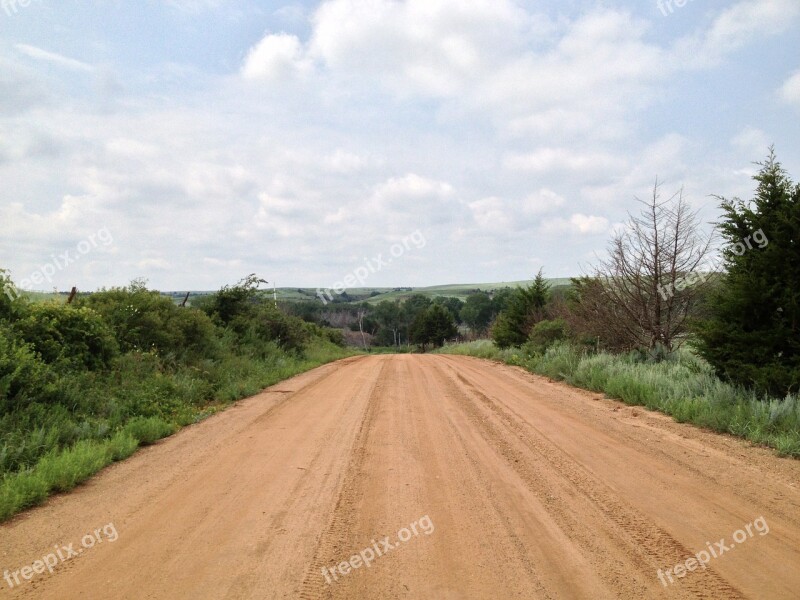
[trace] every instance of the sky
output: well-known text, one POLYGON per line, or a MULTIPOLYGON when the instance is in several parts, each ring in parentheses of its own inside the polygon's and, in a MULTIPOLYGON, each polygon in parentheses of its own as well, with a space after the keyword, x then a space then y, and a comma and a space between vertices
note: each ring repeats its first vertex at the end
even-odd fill
POLYGON ((570 277, 589 270, 606 249, 612 232, 652 194, 656 180, 665 199, 682 189, 706 229, 719 215, 719 197, 751 199, 754 174, 772 146, 792 178, 800 179, 800 7, 798 0, 607 0, 603 1, 423 0, 330 0, 323 2, 204 0, 0 0, 0 264, 20 286, 42 290, 120 286, 141 277, 158 290, 213 290, 255 273, 280 287, 330 287, 354 272, 370 287, 527 280, 542 268, 546 277, 570 277))

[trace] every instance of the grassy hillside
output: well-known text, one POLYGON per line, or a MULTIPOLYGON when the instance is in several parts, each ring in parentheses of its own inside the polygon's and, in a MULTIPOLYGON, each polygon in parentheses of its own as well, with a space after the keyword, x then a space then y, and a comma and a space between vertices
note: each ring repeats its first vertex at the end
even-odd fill
MULTIPOLYGON (((400 287, 396 288, 370 287, 352 288, 345 290, 349 297, 356 301, 366 301, 373 304, 386 300, 403 300, 414 294, 420 294, 430 298, 441 297, 455 297, 464 300, 469 294, 479 291, 489 292, 497 289, 529 285, 533 280, 487 283, 459 284, 450 284, 421 287, 400 287)), ((278 300, 289 301, 298 300, 312 300, 317 298, 317 288, 277 288, 278 300)), ((547 280, 553 288, 571 283, 569 278, 555 278, 547 280)))

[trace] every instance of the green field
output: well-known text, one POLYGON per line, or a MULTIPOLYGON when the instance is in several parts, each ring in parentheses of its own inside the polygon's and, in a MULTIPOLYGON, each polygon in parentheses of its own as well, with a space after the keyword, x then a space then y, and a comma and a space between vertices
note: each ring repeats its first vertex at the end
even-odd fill
MULTIPOLYGON (((490 292, 497 289, 518 287, 531 284, 533 280, 488 283, 450 284, 422 287, 407 287, 389 288, 371 287, 351 288, 344 291, 355 301, 364 301, 373 304, 386 300, 402 300, 414 294, 420 294, 431 298, 440 297, 453 297, 464 299, 469 295, 478 291, 490 292)), ((317 288, 277 288, 277 294, 278 300, 293 301, 317 299, 317 288)), ((547 279, 552 287, 569 285, 570 278, 547 279)))

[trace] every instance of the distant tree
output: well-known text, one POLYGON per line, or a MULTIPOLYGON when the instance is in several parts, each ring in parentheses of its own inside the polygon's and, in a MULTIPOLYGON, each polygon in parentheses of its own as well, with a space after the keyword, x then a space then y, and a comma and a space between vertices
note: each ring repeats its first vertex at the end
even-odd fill
POLYGON ((413 342, 412 337, 412 328, 419 315, 425 312, 432 304, 432 300, 426 296, 421 294, 413 294, 406 299, 402 305, 403 328, 405 329, 406 337, 409 342, 413 342))
POLYGON ((446 340, 456 335, 457 329, 451 313, 445 308, 438 304, 432 304, 429 308, 417 314, 411 327, 411 342, 420 345, 424 353, 428 344, 440 348, 446 340))
POLYGON ((499 347, 504 348, 521 345, 526 342, 533 326, 539 321, 545 318, 545 309, 549 296, 549 286, 540 270, 531 286, 516 288, 510 298, 506 309, 498 315, 492 330, 492 338, 499 347))
POLYGON ((391 333, 391 344, 396 347, 401 345, 400 335, 403 325, 403 316, 401 307, 398 301, 393 302, 385 300, 378 303, 375 307, 374 316, 381 329, 379 332, 380 340, 387 339, 381 332, 384 331, 391 333))
POLYGON ((462 319, 460 313, 464 303, 459 298, 453 297, 445 297, 441 296, 434 299, 434 303, 442 306, 450 312, 456 324, 462 324, 462 319))
POLYGON ((365 302, 358 307, 357 316, 359 331, 361 335, 362 341, 363 346, 365 350, 368 350, 368 345, 366 340, 365 327, 365 320, 369 312, 369 307, 365 302))
POLYGON ((468 296, 461 310, 461 316, 465 324, 474 332, 479 335, 484 334, 487 330, 494 314, 493 304, 489 295, 484 292, 478 292, 468 296))
POLYGON ((800 184, 794 184, 779 163, 772 149, 755 178, 758 184, 755 196, 750 202, 721 199, 724 216, 720 226, 721 234, 727 243, 723 255, 726 272, 708 308, 712 316, 698 326, 699 352, 714 366, 719 375, 731 381, 779 396, 800 391, 800 184))
POLYGON ((502 288, 493 292, 491 296, 492 300, 492 304, 493 316, 498 315, 506 309, 511 299, 514 294, 514 290, 511 288, 505 287, 507 288, 502 288))

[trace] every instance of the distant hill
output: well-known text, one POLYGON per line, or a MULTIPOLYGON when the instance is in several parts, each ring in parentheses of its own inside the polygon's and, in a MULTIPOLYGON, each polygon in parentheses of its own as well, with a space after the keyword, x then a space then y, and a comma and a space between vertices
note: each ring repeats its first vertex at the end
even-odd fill
MULTIPOLYGON (((531 284, 533 280, 488 283, 450 284, 422 287, 410 287, 406 286, 390 287, 371 287, 349 288, 340 296, 333 296, 342 300, 354 302, 366 302, 373 304, 386 300, 401 300, 415 294, 421 294, 431 298, 440 297, 454 297, 462 299, 477 291, 489 292, 500 289, 518 287, 531 284)), ((277 300, 287 302, 309 300, 318 300, 316 288, 285 288, 277 288, 277 300)), ((50 300, 67 294, 67 292, 52 293, 44 292, 24 292, 34 301, 50 300)), ((172 297, 175 302, 181 302, 187 293, 183 291, 162 291, 163 295, 172 297)), ((555 278, 547 280, 553 288, 570 284, 570 278, 555 278)), ((208 291, 190 291, 190 299, 211 294, 216 292, 211 290, 208 291)), ((273 290, 265 288, 265 292, 271 295, 273 290)))
MULTIPOLYGON (((478 291, 490 292, 497 289, 518 287, 531 284, 533 280, 487 283, 451 284, 421 287, 369 288, 371 287, 351 288, 347 289, 340 297, 356 302, 366 302, 373 304, 386 300, 401 300, 415 294, 420 294, 431 298, 438 297, 453 297, 464 299, 469 295, 478 291)), ((278 299, 285 301, 294 301, 318 299, 316 288, 277 288, 278 299)), ((570 285, 570 278, 547 279, 552 287, 570 285)))

